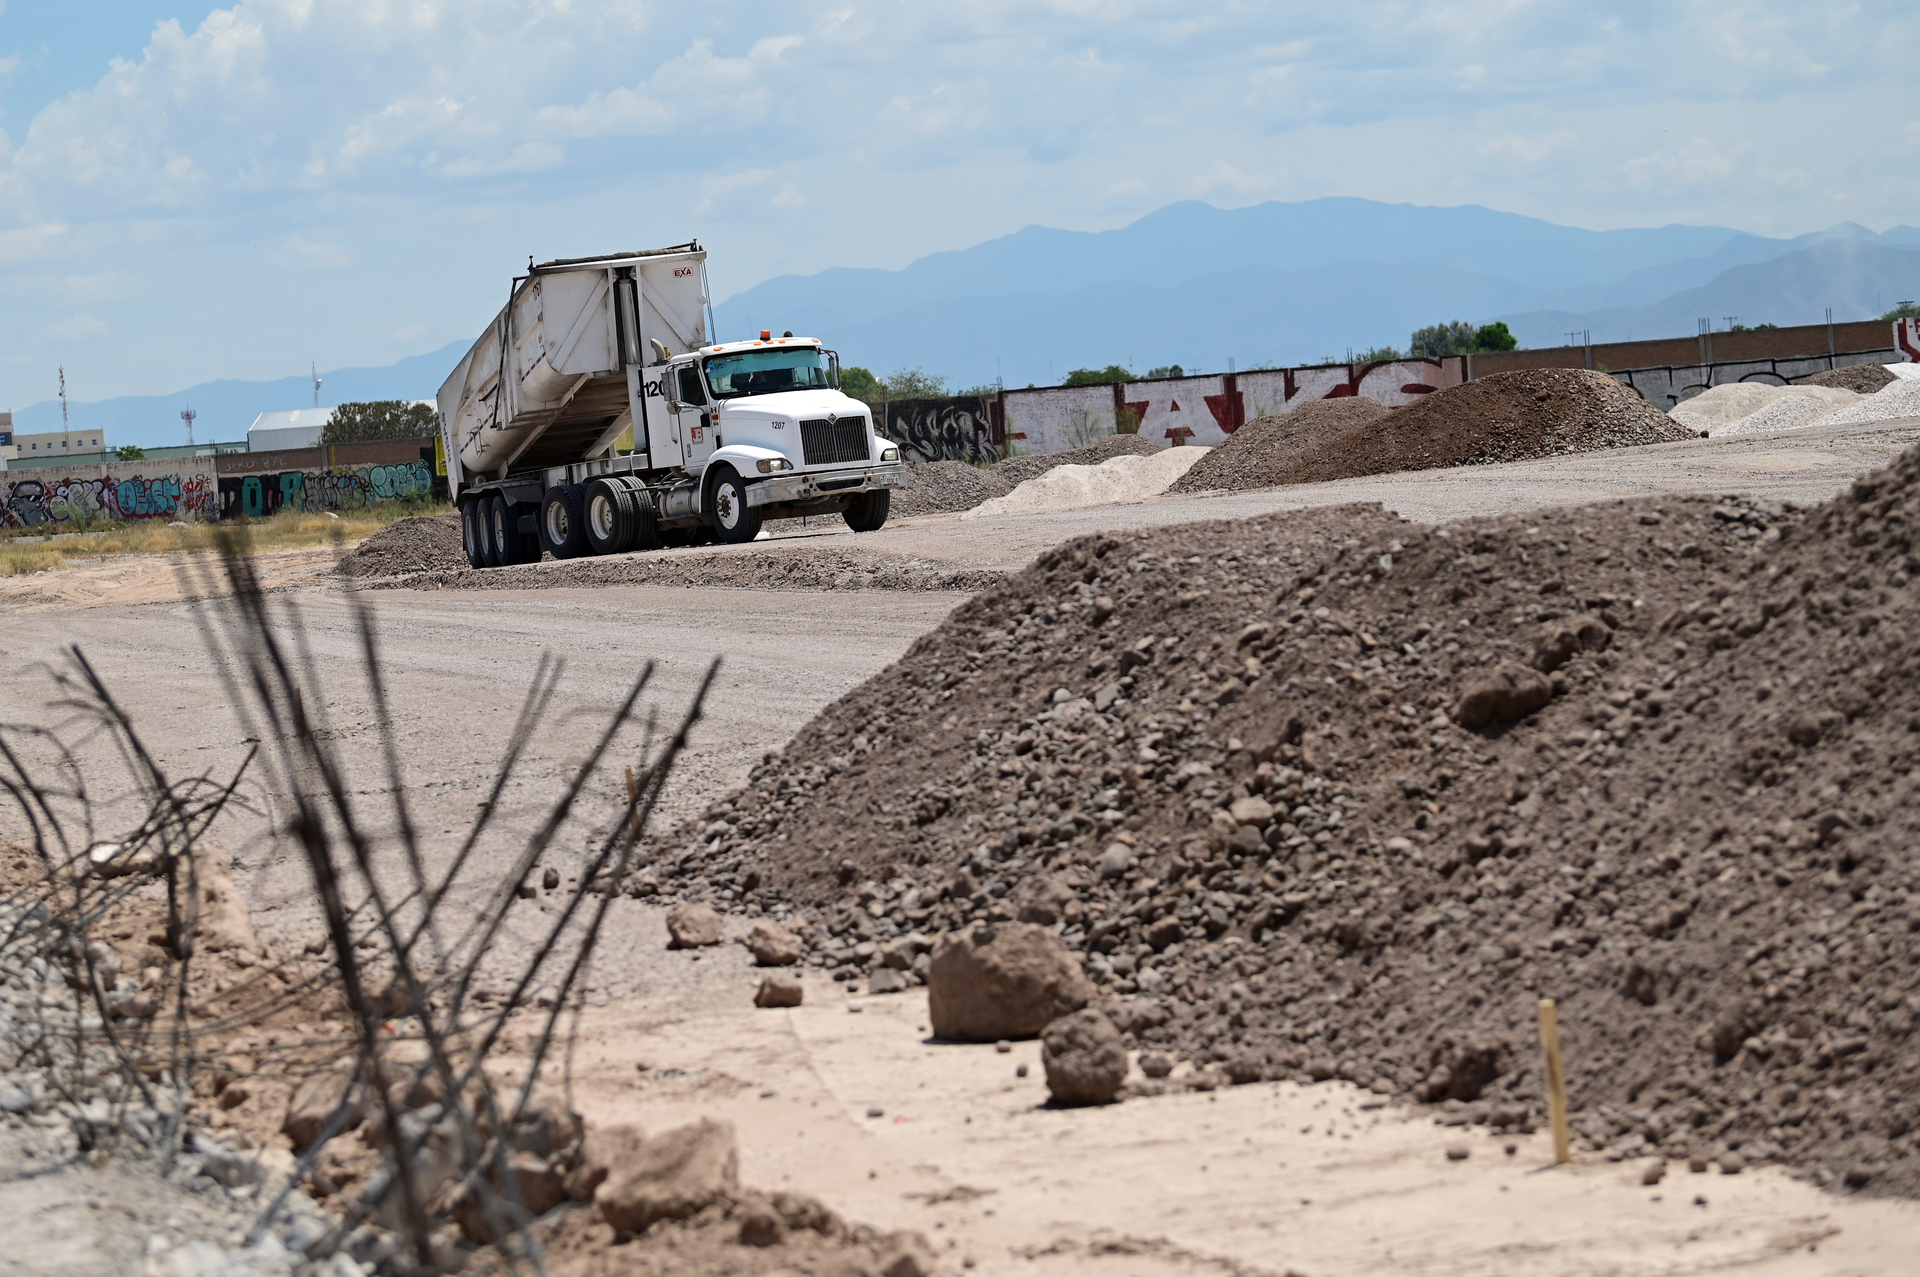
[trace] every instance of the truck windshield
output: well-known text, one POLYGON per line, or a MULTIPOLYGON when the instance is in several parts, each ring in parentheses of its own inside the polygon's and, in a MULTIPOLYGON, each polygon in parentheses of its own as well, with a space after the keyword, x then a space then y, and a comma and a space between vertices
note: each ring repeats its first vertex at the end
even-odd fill
POLYGON ((711 357, 706 362, 707 379, 715 397, 722 399, 795 390, 830 388, 829 361, 818 347, 761 349, 711 357))

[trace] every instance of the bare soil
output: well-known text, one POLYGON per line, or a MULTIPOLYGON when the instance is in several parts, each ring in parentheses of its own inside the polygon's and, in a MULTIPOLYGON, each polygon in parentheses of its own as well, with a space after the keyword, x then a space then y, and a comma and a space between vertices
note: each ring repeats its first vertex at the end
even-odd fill
POLYGON ((994 464, 992 471, 994 475, 1006 481, 1010 488, 1044 473, 1059 465, 1096 465, 1116 457, 1132 455, 1147 456, 1164 450, 1163 446, 1137 434, 1112 434, 1087 447, 1039 455, 1020 455, 1006 458, 994 464))
POLYGON ((1542 369, 1492 375, 1437 392, 1375 421, 1372 426, 1332 441, 1280 472, 1279 483, 1306 483, 1390 472, 1517 461, 1564 454, 1682 440, 1694 434, 1604 374, 1582 370, 1542 369))
POLYGON ((907 466, 907 483, 894 490, 890 499, 890 516, 904 517, 964 511, 1010 491, 1013 483, 990 469, 959 461, 939 461, 907 466))
POLYGON ((1388 414, 1390 410, 1372 398, 1362 396, 1312 401, 1288 413, 1258 418, 1243 425, 1222 445, 1213 450, 1169 488, 1172 493, 1211 490, 1238 490, 1267 487, 1283 481, 1280 476, 1299 460, 1388 414))
POLYGON ((1153 535, 1095 536, 1065 545, 961 607, 895 666, 832 706, 712 810, 698 838, 664 849, 682 892, 826 910, 814 960, 830 967, 863 966, 856 942, 1025 915, 1057 920, 1136 1044, 1175 1051, 1216 1080, 1343 1077, 1383 1095, 1444 1104, 1498 1130, 1531 1128, 1544 1098, 1531 1040, 1537 999, 1560 999, 1581 1133, 1593 1148, 1790 1164, 1824 1184, 1911 1196, 1920 1188, 1916 951, 1915 766, 1920 760, 1912 530, 1920 516, 1920 451, 1818 510, 1706 497, 1620 502, 1433 529, 1356 506, 1186 529, 1178 554, 1153 535), (1451 717, 1465 690, 1497 664, 1536 664, 1535 635, 1562 622, 1588 627, 1587 647, 1553 670, 1551 704, 1519 722, 1470 733, 1451 717), (1097 860, 1124 833, 1137 861, 1124 877, 1102 880, 1097 860), (1247 797, 1272 808, 1242 820, 1226 813, 1247 797))
POLYGON ((341 558, 340 570, 343 575, 355 577, 376 577, 466 566, 463 547, 461 517, 457 512, 443 515, 402 519, 362 541, 341 558))

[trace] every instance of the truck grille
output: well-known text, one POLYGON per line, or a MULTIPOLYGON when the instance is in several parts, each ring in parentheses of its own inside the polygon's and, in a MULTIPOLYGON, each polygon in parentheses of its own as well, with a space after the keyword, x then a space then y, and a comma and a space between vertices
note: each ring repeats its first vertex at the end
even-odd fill
POLYGON ((824 419, 800 421, 804 462, 808 466, 841 464, 867 460, 869 456, 866 432, 866 419, 860 415, 831 421, 824 419))

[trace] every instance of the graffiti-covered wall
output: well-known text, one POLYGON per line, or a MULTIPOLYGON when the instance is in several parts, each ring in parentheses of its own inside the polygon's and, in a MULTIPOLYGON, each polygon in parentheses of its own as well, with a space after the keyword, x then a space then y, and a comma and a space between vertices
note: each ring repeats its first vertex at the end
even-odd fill
POLYGON ((431 494, 432 468, 422 460, 339 469, 283 471, 220 477, 218 518, 263 517, 283 509, 313 512, 360 508, 388 501, 423 501, 431 494))
POLYGON ((990 464, 1001 457, 1001 436, 994 423, 994 399, 990 396, 962 396, 938 399, 894 401, 884 404, 884 425, 881 433, 900 445, 907 460, 919 462, 954 460, 977 464, 990 464))
POLYGON ((164 462, 128 463, 124 466, 76 467, 72 472, 48 468, 0 472, 0 492, 4 497, 4 526, 12 528, 32 528, 69 522, 77 514, 89 519, 169 521, 216 517, 215 476, 195 468, 207 465, 205 459, 193 458, 188 465, 169 469, 164 462))

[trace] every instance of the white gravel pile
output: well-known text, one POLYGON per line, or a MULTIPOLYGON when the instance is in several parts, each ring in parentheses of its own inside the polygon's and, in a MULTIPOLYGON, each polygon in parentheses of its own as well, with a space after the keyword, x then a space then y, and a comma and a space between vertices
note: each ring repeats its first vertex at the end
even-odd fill
POLYGON ((1839 410, 1857 402, 1862 396, 1842 388, 1802 384, 1779 387, 1762 407, 1743 418, 1711 431, 1712 437, 1796 429, 1806 427, 1839 410))
POLYGON ((1163 493, 1212 449, 1192 446, 1165 449, 1149 456, 1120 456, 1094 466, 1062 465, 1020 484, 1007 495, 988 500, 962 514, 961 519, 1017 514, 1027 514, 1140 501, 1163 493))
POLYGON ((1873 394, 1859 397, 1858 401, 1820 418, 1812 424, 1822 426, 1862 424, 1904 417, 1920 417, 1920 380, 1903 378, 1892 382, 1873 394))
POLYGON ((1700 394, 1677 404, 1667 413, 1673 420, 1690 429, 1714 434, 1765 406, 1783 388, 1763 383, 1742 382, 1713 386, 1700 394))

